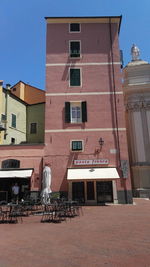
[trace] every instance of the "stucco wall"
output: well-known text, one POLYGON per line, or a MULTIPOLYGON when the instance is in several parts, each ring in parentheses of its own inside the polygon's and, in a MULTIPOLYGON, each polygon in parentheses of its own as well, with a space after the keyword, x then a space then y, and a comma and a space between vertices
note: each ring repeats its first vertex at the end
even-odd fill
POLYGON ((16 145, 12 146, 8 145, 10 146, 1 146, 0 161, 0 168, 2 165, 2 161, 9 159, 15 159, 20 161, 20 168, 33 168, 33 174, 30 180, 31 191, 36 191, 41 190, 42 173, 43 167, 44 145, 33 145, 35 146, 29 145, 16 145))
MULTIPOLYGON (((69 33, 69 23, 47 24, 47 31, 46 80, 46 97, 45 152, 45 160, 52 164, 54 181, 52 187, 55 191, 62 190, 67 190, 68 186, 67 179, 67 167, 74 167, 73 163, 74 159, 91 159, 104 158, 109 159, 108 167, 115 166, 119 169, 119 151, 121 160, 128 160, 128 156, 126 135, 124 111, 123 96, 121 81, 120 62, 120 56, 118 44, 118 29, 116 24, 111 25, 111 32, 113 52, 113 58, 114 64, 112 68, 112 54, 110 40, 110 25, 105 23, 87 23, 81 24, 81 33, 69 33), (87 101, 87 122, 78 124, 65 123, 64 117, 64 107, 66 101, 87 101), (69 87, 69 67, 81 69, 82 82, 80 87, 69 87), (81 58, 71 59, 69 56, 69 40, 81 40, 81 58), (84 140, 84 150, 81 152, 71 152, 70 145, 71 140, 84 140), (101 136, 104 141, 104 145, 101 151, 97 154, 96 151, 99 147, 98 141, 101 136), (117 93, 114 98, 113 91, 116 90, 117 93), (116 131, 117 125, 120 130, 116 131)), ((128 173, 128 179, 120 179, 117 183, 117 190, 131 190, 130 177, 130 173, 128 173)), ((119 176, 122 177, 121 171, 119 176)))
POLYGON ((11 138, 15 138, 15 143, 18 144, 22 142, 26 141, 26 105, 12 97, 8 94, 7 97, 7 129, 6 134, 7 132, 6 140, 4 140, 4 144, 10 144, 11 142, 11 138), (11 125, 11 114, 15 114, 16 116, 16 128, 13 128, 11 125))
POLYGON ((32 143, 44 143, 44 133, 45 115, 45 104, 43 103, 44 104, 39 104, 28 106, 27 107, 27 142, 32 143), (32 123, 37 123, 37 133, 33 134, 30 133, 30 124, 32 123))

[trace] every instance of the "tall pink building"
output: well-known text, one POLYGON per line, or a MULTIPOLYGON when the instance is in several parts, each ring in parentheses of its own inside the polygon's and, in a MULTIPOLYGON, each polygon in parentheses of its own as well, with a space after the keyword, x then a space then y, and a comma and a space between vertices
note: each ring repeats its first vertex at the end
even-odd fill
POLYGON ((45 162, 50 163, 52 168, 52 190, 67 194, 69 199, 78 200, 87 204, 96 204, 108 202, 119 203, 132 203, 132 196, 128 163, 128 158, 122 87, 121 80, 121 73, 120 52, 118 44, 118 34, 120 29, 121 19, 120 15, 115 17, 47 17, 47 38, 46 61, 46 90, 45 135, 45 162))

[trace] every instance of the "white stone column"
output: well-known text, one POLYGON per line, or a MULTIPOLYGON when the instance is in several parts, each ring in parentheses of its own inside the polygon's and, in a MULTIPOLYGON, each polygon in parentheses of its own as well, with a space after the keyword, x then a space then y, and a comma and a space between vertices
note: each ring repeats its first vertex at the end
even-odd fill
POLYGON ((133 111, 133 123, 134 127, 133 134, 134 137, 136 142, 135 145, 137 149, 137 160, 135 161, 142 162, 146 161, 146 160, 144 144, 144 141, 142 125, 141 112, 139 111, 133 111))

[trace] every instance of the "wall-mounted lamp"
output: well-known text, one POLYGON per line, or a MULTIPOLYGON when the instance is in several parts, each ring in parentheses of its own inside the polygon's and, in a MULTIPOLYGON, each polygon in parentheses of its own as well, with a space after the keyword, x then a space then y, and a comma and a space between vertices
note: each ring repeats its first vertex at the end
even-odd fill
POLYGON ((101 137, 98 142, 99 142, 100 147, 102 148, 103 144, 104 146, 104 141, 101 137))
POLYGON ((98 142, 100 146, 100 148, 96 148, 95 152, 96 154, 100 153, 104 144, 104 141, 101 137, 98 142))

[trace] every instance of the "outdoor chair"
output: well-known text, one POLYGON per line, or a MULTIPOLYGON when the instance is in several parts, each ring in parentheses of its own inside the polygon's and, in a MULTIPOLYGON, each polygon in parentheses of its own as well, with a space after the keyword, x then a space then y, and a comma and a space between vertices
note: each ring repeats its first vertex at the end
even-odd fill
POLYGON ((10 211, 8 215, 10 220, 9 222, 12 223, 18 223, 20 220, 21 224, 23 221, 22 216, 24 216, 22 209, 23 208, 19 205, 15 205, 10 207, 10 211))
POLYGON ((41 220, 41 222, 52 222, 53 220, 53 211, 54 213, 52 206, 50 205, 45 205, 44 208, 41 220))
POLYGON ((6 218, 6 213, 3 212, 2 207, 0 207, 0 223, 4 223, 6 218))
POLYGON ((66 220, 66 208, 65 210, 64 205, 61 205, 57 203, 53 204, 51 204, 45 205, 45 209, 44 209, 42 217, 41 222, 47 222, 60 223, 62 221, 66 220))

